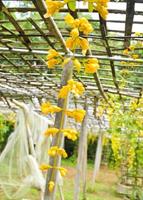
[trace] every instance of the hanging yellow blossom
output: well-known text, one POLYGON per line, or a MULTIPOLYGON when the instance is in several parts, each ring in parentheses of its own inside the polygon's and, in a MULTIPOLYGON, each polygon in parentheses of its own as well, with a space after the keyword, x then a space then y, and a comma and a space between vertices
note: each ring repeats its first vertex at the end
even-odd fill
POLYGON ((78 59, 74 59, 73 62, 74 68, 78 71, 76 72, 80 72, 81 66, 81 64, 78 59))
POLYGON ((59 155, 65 158, 67 157, 67 153, 66 152, 63 148, 59 148, 58 146, 52 146, 48 151, 48 155, 52 156, 53 157, 59 155))
POLYGON ((55 59, 51 59, 47 61, 47 65, 49 69, 54 69, 56 67, 54 66, 60 63, 59 60, 55 59))
POLYGON ((60 90, 58 96, 58 98, 63 98, 63 99, 67 98, 68 95, 70 91, 70 87, 67 85, 65 86, 63 86, 60 90))
POLYGON ((65 4, 65 2, 57 1, 50 0, 46 0, 47 9, 47 13, 43 16, 46 18, 47 18, 53 15, 57 12, 59 12, 59 11, 65 4))
POLYGON ((51 193, 53 191, 55 184, 53 181, 50 181, 48 184, 48 189, 51 193))
POLYGON ((76 122, 82 122, 84 117, 86 113, 85 110, 77 109, 73 110, 66 110, 66 112, 67 116, 68 116, 75 119, 76 122))
POLYGON ((88 21, 87 19, 83 17, 79 19, 75 19, 69 14, 67 14, 65 18, 65 22, 71 27, 73 28, 73 30, 77 31, 78 29, 78 32, 82 32, 84 35, 88 35, 89 34, 93 31, 93 27, 92 26, 88 21))
POLYGON ((42 113, 47 115, 48 114, 52 114, 56 112, 60 112, 62 109, 60 107, 51 105, 51 103, 49 102, 44 102, 43 104, 42 102, 41 109, 42 113))
MULTIPOLYGON (((70 26, 73 28, 77 27, 79 26, 75 26, 74 22, 75 24, 75 19, 68 13, 65 17, 65 22, 70 26)), ((79 21, 79 20, 78 19, 78 21, 79 21)))
POLYGON ((60 56, 58 52, 56 50, 52 49, 51 48, 48 52, 47 58, 48 60, 56 57, 60 56))
POLYGON ((74 39, 78 37, 79 37, 79 32, 78 28, 76 28, 72 29, 72 31, 70 32, 70 36, 74 39))
POLYGON ((70 129, 62 129, 61 131, 64 135, 65 136, 69 139, 75 141, 77 138, 78 132, 76 130, 72 129, 68 128, 70 129))
POLYGON ((47 63, 46 61, 48 68, 54 69, 52 68, 55 68, 55 65, 60 64, 62 60, 62 56, 55 50, 54 49, 50 49, 48 52, 47 59, 47 63))
MULTIPOLYGON (((103 19, 106 19, 108 14, 107 5, 108 4, 103 5, 100 0, 99 3, 97 3, 96 7, 95 5, 95 10, 97 10, 99 14, 100 14, 103 19)), ((108 1, 107 0, 107 2, 108 2, 108 1)))
POLYGON ((86 18, 82 17, 82 18, 78 20, 80 20, 79 29, 80 32, 83 32, 84 35, 89 35, 92 31, 93 33, 93 28, 91 24, 90 24, 86 18))
POLYGON ((46 171, 50 168, 52 168, 52 166, 45 164, 41 164, 39 168, 41 171, 46 171))
POLYGON ((47 136, 51 136, 49 135, 54 136, 59 132, 59 129, 55 128, 49 128, 45 131, 44 135, 47 136))
POLYGON ((66 169, 62 167, 57 168, 59 169, 61 176, 65 176, 67 173, 67 169, 66 169))
POLYGON ((82 50, 86 52, 89 48, 89 43, 87 39, 83 38, 80 37, 79 42, 79 46, 80 46, 82 50))
POLYGON ((68 81, 68 86, 70 87, 70 91, 76 96, 78 97, 78 96, 82 95, 85 90, 82 83, 77 81, 75 81, 72 79, 68 81))
POLYGON ((86 64, 85 65, 85 72, 88 73, 93 73, 97 72, 97 71, 99 68, 99 64, 97 59, 93 58, 89 59, 88 59, 86 64))
POLYGON ((82 83, 75 81, 72 79, 68 81, 67 85, 62 87, 59 93, 58 98, 63 98, 63 99, 67 98, 68 93, 71 92, 77 97, 83 94, 84 90, 85 90, 82 84, 82 83))

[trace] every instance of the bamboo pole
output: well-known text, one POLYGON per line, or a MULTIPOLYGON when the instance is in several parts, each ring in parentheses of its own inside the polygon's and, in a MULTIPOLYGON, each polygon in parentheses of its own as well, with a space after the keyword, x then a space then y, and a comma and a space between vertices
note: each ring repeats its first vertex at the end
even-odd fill
POLYGON ((93 185, 95 183, 96 177, 99 171, 101 163, 102 153, 102 145, 103 135, 104 134, 100 133, 99 132, 97 145, 95 158, 94 167, 92 181, 93 185))
MULTIPOLYGON (((49 168, 47 175, 45 191, 44 200, 55 200, 56 196, 56 190, 58 178, 58 171, 52 168, 50 170, 49 168), (55 184, 54 190, 51 192, 49 191, 48 186, 49 181, 53 181, 55 184)), ((68 80, 70 80, 72 76, 73 70, 73 64, 71 60, 65 65, 65 66, 63 70, 61 84, 61 86, 66 85, 68 80)), ((56 114, 55 123, 54 127, 59 128, 57 129, 62 129, 65 127, 66 121, 66 116, 64 113, 64 111, 62 111, 56 114)), ((63 134, 59 133, 58 136, 54 137, 52 142, 52 146, 57 146, 57 143, 59 147, 63 147, 64 138, 63 134)), ((65 110, 68 108, 69 100, 69 95, 66 100, 60 99, 58 99, 58 106, 65 110)), ((50 164, 51 166, 55 166, 59 167, 61 163, 61 158, 62 157, 58 156, 53 158, 51 156, 50 160, 50 164)))
POLYGON ((84 109, 86 110, 86 114, 82 123, 80 135, 79 140, 78 152, 77 165, 76 170, 75 183, 74 196, 74 200, 79 200, 80 190, 80 184, 82 180, 82 186, 83 198, 86 199, 86 176, 87 154, 87 123, 88 115, 87 110, 88 112, 87 104, 85 101, 85 105, 84 109))

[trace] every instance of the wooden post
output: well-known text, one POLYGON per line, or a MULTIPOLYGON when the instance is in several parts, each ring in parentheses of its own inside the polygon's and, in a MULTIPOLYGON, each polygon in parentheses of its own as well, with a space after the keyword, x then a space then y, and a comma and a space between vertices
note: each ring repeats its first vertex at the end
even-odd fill
MULTIPOLYGON (((58 171, 55 169, 52 168, 48 170, 47 176, 45 189, 44 200, 55 200, 56 191, 58 175, 58 171), (48 186, 49 181, 53 181, 55 184, 55 186, 52 192, 49 191, 48 186)), ((58 106, 62 108, 64 110, 56 114, 55 123, 54 127, 59 128, 57 129, 62 129, 65 127, 66 121, 66 116, 64 112, 68 107, 69 99, 69 95, 66 100, 62 99, 58 99, 58 106)), ((62 75, 61 86, 66 85, 68 80, 69 80, 72 78, 73 68, 73 64, 71 59, 64 67, 62 75)), ((56 146, 63 147, 64 138, 63 134, 59 133, 58 135, 54 137, 52 142, 52 146, 56 146)), ((55 166, 59 167, 61 163, 61 157, 59 156, 57 156, 53 158, 51 156, 50 159, 49 163, 51 166, 55 166)))
POLYGON ((103 134, 101 133, 99 133, 97 145, 95 159, 94 166, 93 177, 92 182, 94 185, 96 177, 98 172, 99 172, 101 162, 102 154, 102 144, 103 134))
POLYGON ((79 139, 78 154, 77 164, 75 180, 74 198, 74 200, 79 200, 80 188, 80 184, 82 178, 83 193, 83 196, 85 200, 86 186, 86 176, 87 154, 87 123, 88 115, 87 111, 88 111, 87 107, 87 103, 85 101, 85 106, 86 114, 82 123, 80 135, 79 139))

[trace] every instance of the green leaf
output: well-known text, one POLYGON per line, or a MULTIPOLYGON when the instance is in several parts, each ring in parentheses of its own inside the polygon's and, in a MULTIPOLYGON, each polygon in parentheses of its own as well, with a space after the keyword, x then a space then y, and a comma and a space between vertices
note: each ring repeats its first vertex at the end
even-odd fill
POLYGON ((93 3, 88 2, 90 3, 88 3, 88 8, 89 12, 93 12, 94 8, 93 3))
POLYGON ((68 3, 68 7, 73 11, 77 10, 76 9, 76 1, 69 1, 68 3))

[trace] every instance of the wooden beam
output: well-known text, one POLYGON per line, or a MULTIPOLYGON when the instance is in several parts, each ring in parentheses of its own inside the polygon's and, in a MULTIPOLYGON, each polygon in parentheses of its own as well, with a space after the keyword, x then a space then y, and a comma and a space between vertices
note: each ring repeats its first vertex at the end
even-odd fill
MULTIPOLYGON (((127 0, 126 16, 125 29, 125 36, 131 36, 132 32, 133 21, 134 17, 135 9, 135 0, 127 0)), ((130 38, 125 38, 124 44, 125 48, 128 48, 130 44, 130 38)))

